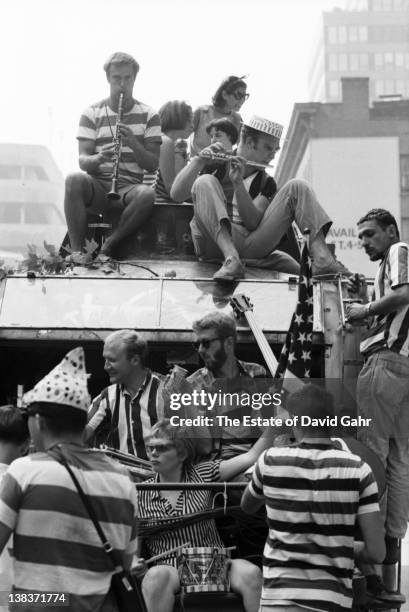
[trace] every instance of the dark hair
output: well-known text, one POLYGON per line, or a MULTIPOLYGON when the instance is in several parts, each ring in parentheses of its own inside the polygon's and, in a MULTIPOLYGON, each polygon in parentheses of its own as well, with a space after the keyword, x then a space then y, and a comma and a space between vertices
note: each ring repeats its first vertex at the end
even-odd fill
POLYGON ((170 419, 161 419, 151 429, 148 440, 156 436, 161 436, 170 441, 174 444, 179 458, 185 454, 184 463, 192 463, 196 457, 196 449, 194 441, 190 436, 191 432, 186 426, 172 426, 170 423, 170 419))
POLYGON ((388 226, 393 225, 396 231, 397 237, 400 237, 399 231, 395 217, 391 213, 385 209, 378 208, 376 209, 372 209, 366 213, 363 217, 360 218, 357 224, 359 225, 365 222, 370 221, 375 221, 382 229, 386 229, 388 226))
POLYGON ((245 77, 230 76, 225 78, 219 86, 216 91, 212 98, 212 102, 214 106, 221 108, 225 107, 225 101, 222 94, 225 92, 228 94, 234 93, 238 88, 242 87, 247 88, 245 81, 243 80, 245 77))
POLYGON ((139 336, 136 331, 128 329, 121 330, 118 330, 112 333, 105 339, 105 343, 109 340, 115 339, 124 344, 128 361, 129 360, 136 355, 140 356, 142 365, 145 365, 148 357, 148 350, 146 341, 139 336))
POLYGON ((66 405, 49 402, 34 402, 28 406, 27 410, 28 416, 34 416, 38 414, 44 418, 46 426, 50 433, 54 435, 73 434, 81 434, 86 426, 87 420, 87 415, 86 411, 66 405))
MULTIPOLYGON (((307 416, 313 419, 324 419, 327 417, 332 418, 334 415, 334 400, 332 394, 322 387, 310 383, 305 385, 300 389, 290 394, 287 399, 286 406, 290 414, 294 416, 298 416, 301 421, 301 416, 307 416)), ((330 429, 325 425, 313 428, 323 431, 330 429)))
POLYGON ((158 113, 160 118, 162 131, 165 133, 170 130, 176 130, 185 128, 186 124, 192 117, 192 107, 184 101, 174 100, 166 102, 159 110, 158 113))
POLYGON ((0 407, 0 441, 12 443, 18 446, 28 440, 29 436, 29 432, 26 419, 23 412, 18 408, 12 405, 4 405, 0 407))
POLYGON ((220 119, 215 119, 210 122, 206 125, 206 130, 207 134, 210 134, 211 129, 214 128, 223 132, 226 133, 230 140, 232 145, 236 144, 238 139, 238 131, 236 127, 230 119, 226 118, 218 118, 220 119))
POLYGON ((192 328, 195 333, 209 329, 215 330, 219 336, 224 338, 233 337, 236 342, 237 333, 235 320, 231 316, 219 311, 214 311, 207 314, 200 319, 193 321, 192 328))
POLYGON ((135 78, 138 73, 140 68, 138 62, 130 55, 126 53, 120 52, 115 52, 108 58, 104 64, 103 68, 106 73, 107 77, 109 76, 109 72, 112 65, 115 64, 129 65, 132 67, 135 78))

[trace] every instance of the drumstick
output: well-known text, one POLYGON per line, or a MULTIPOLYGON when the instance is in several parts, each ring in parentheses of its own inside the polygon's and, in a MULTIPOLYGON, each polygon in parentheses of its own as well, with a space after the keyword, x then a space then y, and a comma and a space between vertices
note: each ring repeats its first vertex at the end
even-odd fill
POLYGON ((158 560, 167 556, 181 549, 190 545, 190 541, 183 544, 178 546, 177 546, 162 553, 154 556, 149 559, 145 562, 146 564, 147 565, 153 563, 158 560))

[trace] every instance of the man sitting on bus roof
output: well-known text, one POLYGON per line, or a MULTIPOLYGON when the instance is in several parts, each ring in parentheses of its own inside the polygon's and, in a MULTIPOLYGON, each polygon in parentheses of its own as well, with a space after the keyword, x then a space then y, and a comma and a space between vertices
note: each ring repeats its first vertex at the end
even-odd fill
MULTIPOLYGON (((314 275, 324 274, 347 273, 345 269, 331 254, 325 242, 325 236, 333 223, 318 201, 311 187, 304 180, 292 179, 278 191, 274 179, 267 174, 264 168, 270 163, 278 150, 283 127, 276 123, 254 115, 242 128, 237 153, 228 161, 218 161, 226 167, 222 175, 206 174, 206 167, 209 162, 214 166, 214 155, 226 153, 221 143, 214 143, 200 152, 176 177, 171 190, 171 196, 178 202, 193 196, 194 217, 191 223, 192 236, 197 256, 204 259, 224 258, 223 266, 213 275, 214 280, 231 281, 244 277, 242 258, 265 258, 274 250, 294 220, 300 229, 308 228, 311 232, 310 248, 314 275), (260 168, 246 163, 260 164, 260 168)), ((298 263, 288 256, 286 273, 299 273, 298 263)))
POLYGON ((84 247, 88 212, 106 214, 110 221, 117 222, 117 227, 105 242, 101 250, 106 255, 113 254, 122 240, 134 232, 148 217, 152 210, 155 196, 153 190, 142 183, 144 171, 155 172, 158 166, 161 132, 159 116, 152 108, 133 98, 133 87, 140 66, 132 56, 119 52, 113 54, 104 65, 110 92, 109 97, 88 107, 81 116, 77 137, 79 144, 79 164, 82 171, 71 174, 67 177, 64 203, 71 248, 75 253, 84 247), (118 167, 117 186, 112 180, 116 163, 118 167), (107 193, 114 190, 116 199, 107 199, 107 193), (123 93, 122 114, 119 108, 120 93, 123 93))

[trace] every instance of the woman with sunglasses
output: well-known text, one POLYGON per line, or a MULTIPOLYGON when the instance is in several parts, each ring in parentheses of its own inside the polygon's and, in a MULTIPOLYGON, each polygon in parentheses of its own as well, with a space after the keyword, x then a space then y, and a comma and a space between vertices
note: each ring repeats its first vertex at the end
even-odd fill
MULTIPOLYGON (((266 430, 249 451, 227 460, 208 461, 194 464, 195 456, 195 446, 188 427, 173 427, 168 419, 162 419, 152 428, 147 447, 155 477, 146 483, 187 482, 203 483, 210 482, 222 482, 230 480, 253 465, 261 452, 272 445, 273 428, 266 430)), ((139 494, 139 516, 143 519, 178 518, 189 514, 202 512, 212 508, 212 492, 207 489, 160 491, 142 490, 139 494)), ((224 547, 213 518, 207 518, 191 524, 171 528, 167 531, 163 528, 160 533, 151 535, 144 541, 146 557, 152 557, 189 542, 189 547, 224 547)), ((177 552, 173 551, 148 570, 142 582, 143 593, 149 612, 172 612, 176 593, 181 589, 176 563, 177 552)), ((261 572, 257 566, 243 559, 232 559, 230 569, 230 580, 231 590, 241 595, 245 612, 258 612, 261 589, 261 572)))
POLYGON ((240 133, 242 118, 239 112, 244 102, 248 99, 247 86, 244 80, 245 77, 229 76, 220 84, 212 98, 212 104, 199 106, 194 112, 193 119, 193 134, 191 140, 191 156, 197 155, 202 149, 210 145, 210 137, 206 130, 207 124, 215 119, 223 118, 225 117, 231 120, 240 133))

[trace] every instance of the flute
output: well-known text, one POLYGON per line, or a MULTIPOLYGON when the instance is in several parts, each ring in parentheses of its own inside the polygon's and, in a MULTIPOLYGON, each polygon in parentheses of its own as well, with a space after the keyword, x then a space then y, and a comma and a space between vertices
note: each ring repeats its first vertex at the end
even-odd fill
MULTIPOLYGON (((203 151, 199 153, 199 157, 206 160, 212 160, 229 161, 236 158, 237 156, 233 154, 221 153, 208 153, 203 151)), ((245 160, 246 165, 261 168, 273 168, 274 166, 270 164, 266 164, 249 160, 245 160)))

